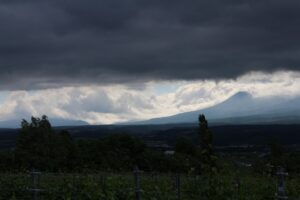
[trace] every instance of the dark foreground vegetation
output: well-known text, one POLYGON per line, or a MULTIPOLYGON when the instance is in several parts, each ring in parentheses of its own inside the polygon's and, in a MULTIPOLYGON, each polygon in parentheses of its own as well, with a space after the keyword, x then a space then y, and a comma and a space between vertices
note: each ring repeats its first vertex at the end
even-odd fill
POLYGON ((32 117, 30 122, 23 120, 18 135, 15 148, 1 150, 0 157, 0 199, 31 199, 32 191, 28 189, 32 186, 32 181, 28 176, 32 170, 42 172, 39 185, 34 187, 45 189, 39 193, 41 199, 134 199, 136 194, 133 172, 133 167, 138 166, 142 171, 139 175, 141 182, 139 191, 142 199, 178 199, 178 194, 182 200, 205 199, 274 199, 277 181, 277 170, 280 166, 290 173, 286 181, 286 192, 292 200, 300 197, 300 154, 296 148, 286 148, 281 141, 271 136, 264 144, 260 143, 255 147, 243 145, 225 148, 215 148, 213 134, 209 127, 204 115, 199 116, 199 126, 196 130, 197 137, 177 136, 173 147, 163 145, 155 148, 147 143, 140 137, 123 133, 115 134, 108 134, 100 138, 86 139, 75 139, 67 130, 61 129, 57 132, 51 126, 46 116, 39 118, 32 117))
MULTIPOLYGON (((276 177, 264 175, 256 175, 245 171, 236 172, 231 170, 229 171, 225 170, 218 175, 217 179, 213 179, 207 175, 180 175, 180 184, 178 185, 176 174, 159 174, 142 172, 140 176, 140 200, 205 200, 209 199, 214 200, 274 200, 277 187, 277 181, 276 177), (210 182, 213 182, 213 187, 210 182)), ((90 173, 86 174, 67 174, 61 173, 57 174, 47 173, 40 174, 40 182, 36 188, 41 189, 37 194, 36 199, 41 200, 136 200, 136 187, 132 173, 106 173, 103 172, 95 174, 90 173)), ((0 200, 33 200, 32 181, 28 174, 9 174, 8 173, 0 175, 0 200)), ((295 200, 299 199, 300 182, 298 177, 289 176, 286 181, 286 188, 289 199, 295 200)))

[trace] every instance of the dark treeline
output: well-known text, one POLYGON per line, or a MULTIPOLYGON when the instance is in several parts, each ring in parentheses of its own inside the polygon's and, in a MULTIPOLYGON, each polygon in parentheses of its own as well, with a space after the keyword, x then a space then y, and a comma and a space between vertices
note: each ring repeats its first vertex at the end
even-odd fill
MULTIPOLYGON (((0 171, 25 171, 34 169, 51 172, 86 172, 109 171, 131 171, 136 164, 144 171, 193 173, 200 173, 207 170, 210 172, 218 170, 229 160, 215 155, 213 145, 213 135, 209 129, 204 115, 200 115, 199 120, 199 130, 200 146, 195 144, 188 138, 178 138, 175 147, 175 153, 171 155, 158 150, 147 147, 143 140, 126 134, 111 134, 106 137, 99 139, 84 139, 74 140, 66 130, 61 130, 57 134, 53 129, 46 116, 39 118, 32 117, 31 122, 22 121, 16 146, 13 150, 4 150, 0 151, 0 171)), ((285 167, 291 171, 300 171, 300 159, 299 154, 295 153, 285 154, 281 145, 275 140, 270 143, 270 156, 259 158, 254 162, 253 169, 259 171, 272 164, 275 167, 280 165, 285 167)))
POLYGON ((137 165, 142 169, 146 171, 157 171, 161 172, 180 171, 188 171, 194 166, 198 166, 199 162, 197 158, 197 151, 195 145, 188 140, 179 140, 178 149, 178 153, 174 156, 165 155, 164 152, 155 150, 147 147, 145 143, 140 139, 123 133, 119 134, 112 134, 106 137, 99 139, 84 139, 74 140, 66 130, 61 130, 58 134, 54 131, 46 116, 40 118, 32 117, 31 122, 22 121, 16 146, 13 150, 2 150, 0 156, 0 171, 13 171, 11 170, 24 171, 33 169, 55 172, 61 171, 72 172, 97 171, 103 170, 108 171, 125 171, 132 170, 133 166, 137 165))

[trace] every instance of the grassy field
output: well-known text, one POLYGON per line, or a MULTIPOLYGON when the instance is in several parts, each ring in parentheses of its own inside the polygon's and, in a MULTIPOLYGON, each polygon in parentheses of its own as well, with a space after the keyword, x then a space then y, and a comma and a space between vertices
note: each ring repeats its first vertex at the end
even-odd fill
MULTIPOLYGON (((177 200, 179 195, 182 200, 216 199, 245 200, 263 200, 274 199, 276 191, 277 180, 276 177, 248 174, 241 175, 237 174, 219 175, 209 181, 209 178, 205 176, 180 175, 180 182, 175 174, 155 174, 141 173, 140 178, 141 200, 177 200)), ((42 189, 38 198, 40 200, 97 200, 101 199, 106 200, 131 200, 135 199, 135 183, 133 174, 129 173, 115 174, 109 173, 87 174, 54 174, 46 173, 41 175, 37 188, 42 189)), ((18 199, 22 200, 33 199, 32 194, 34 193, 29 189, 33 188, 32 178, 30 174, 9 174, 8 173, 0 175, 0 200, 9 200, 18 199)), ((300 180, 298 175, 290 175, 286 180, 287 193, 290 199, 300 199, 300 180)))

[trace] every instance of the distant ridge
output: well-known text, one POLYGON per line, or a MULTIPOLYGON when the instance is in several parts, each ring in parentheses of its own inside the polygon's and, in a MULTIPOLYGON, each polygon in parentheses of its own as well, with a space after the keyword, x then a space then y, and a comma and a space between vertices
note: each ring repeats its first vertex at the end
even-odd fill
MULTIPOLYGON (((53 127, 68 126, 79 126, 90 125, 86 122, 81 120, 71 120, 55 118, 49 118, 49 120, 51 124, 53 127)), ((12 119, 14 120, 10 120, 0 121, 0 128, 19 128, 21 124, 21 120, 23 119, 12 119)))
POLYGON ((293 98, 273 97, 265 97, 255 98, 250 94, 246 92, 238 92, 224 101, 218 104, 208 108, 189 112, 186 112, 170 116, 158 118, 154 118, 149 120, 134 122, 129 123, 132 124, 164 124, 187 123, 197 123, 198 117, 201 113, 205 114, 210 123, 219 124, 265 124, 280 123, 284 124, 295 123, 300 123, 300 98, 298 97, 293 98))

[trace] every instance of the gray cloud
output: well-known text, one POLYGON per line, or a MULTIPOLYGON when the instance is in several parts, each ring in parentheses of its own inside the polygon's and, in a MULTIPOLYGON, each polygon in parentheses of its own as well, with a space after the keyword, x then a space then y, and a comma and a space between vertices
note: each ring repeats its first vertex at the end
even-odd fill
POLYGON ((33 89, 85 84, 128 83, 152 80, 205 79, 234 78, 251 70, 272 71, 285 69, 292 70, 300 70, 300 26, 300 2, 292 0, 281 1, 277 0, 261 1, 227 1, 215 0, 207 1, 191 0, 187 1, 175 0, 93 0, 85 1, 79 0, 53 1, 45 0, 5 0, 0 2, 0 89, 33 89))

